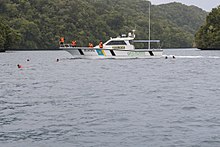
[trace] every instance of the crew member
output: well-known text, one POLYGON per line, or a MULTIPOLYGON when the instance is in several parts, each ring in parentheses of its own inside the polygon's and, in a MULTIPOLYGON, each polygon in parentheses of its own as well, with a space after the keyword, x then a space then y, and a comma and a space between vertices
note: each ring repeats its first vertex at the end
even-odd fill
POLYGON ((91 43, 89 43, 89 48, 93 48, 93 44, 91 43))
POLYGON ((64 37, 61 37, 60 40, 60 44, 63 45, 64 43, 64 39, 65 41, 64 37))
POLYGON ((103 48, 103 44, 102 41, 100 41, 99 46, 99 48, 103 48))
POLYGON ((71 47, 76 47, 76 42, 77 41, 73 40, 71 45, 73 46, 71 47))

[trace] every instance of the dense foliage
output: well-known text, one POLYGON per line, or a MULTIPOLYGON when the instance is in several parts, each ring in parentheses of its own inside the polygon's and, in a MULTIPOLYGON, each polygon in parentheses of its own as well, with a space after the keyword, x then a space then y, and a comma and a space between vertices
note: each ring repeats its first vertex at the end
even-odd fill
MULTIPOLYGON (((119 36, 119 34, 126 33, 136 28, 136 33, 137 39, 148 39, 148 19, 149 1, 143 0, 4 0, 0 1, 0 14, 7 22, 7 26, 9 26, 11 30, 17 31, 20 35, 20 40, 17 46, 13 48, 46 48, 46 49, 58 47, 58 42, 60 37, 64 35, 66 43, 72 40, 77 40, 77 45, 86 45, 90 42, 96 45, 100 39, 104 41, 111 37, 119 36)), ((204 21, 207 14, 205 11, 196 7, 191 7, 178 3, 171 3, 169 4, 156 6, 152 5, 151 8, 151 27, 152 25, 151 33, 152 39, 157 39, 161 40, 163 48, 167 48, 192 47, 194 34, 204 21)))
POLYGON ((208 15, 206 19, 206 23, 202 26, 196 34, 195 39, 196 46, 201 49, 220 49, 220 6, 218 7, 213 9, 211 13, 208 15))
POLYGON ((16 48, 16 45, 19 43, 20 35, 19 33, 11 28, 7 25, 6 24, 3 19, 3 18, 0 17, 1 21, 0 22, 0 52, 3 51, 4 51, 11 48, 16 48))

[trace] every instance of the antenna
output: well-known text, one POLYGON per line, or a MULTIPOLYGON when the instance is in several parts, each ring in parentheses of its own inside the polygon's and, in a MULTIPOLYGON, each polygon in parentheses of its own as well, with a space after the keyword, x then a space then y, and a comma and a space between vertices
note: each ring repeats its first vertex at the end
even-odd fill
POLYGON ((151 41, 150 43, 151 35, 151 19, 150 21, 151 17, 150 19, 151 13, 151 4, 150 0, 149 1, 149 38, 148 49, 152 48, 151 47, 151 41))

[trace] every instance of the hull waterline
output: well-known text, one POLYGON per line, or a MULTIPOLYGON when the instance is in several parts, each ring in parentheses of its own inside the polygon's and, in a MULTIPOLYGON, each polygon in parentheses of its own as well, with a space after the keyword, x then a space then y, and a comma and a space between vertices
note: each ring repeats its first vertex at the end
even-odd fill
POLYGON ((61 49, 66 51, 70 53, 73 57, 77 58, 94 59, 134 59, 141 58, 139 59, 146 58, 161 58, 162 56, 163 50, 159 49, 142 49, 130 50, 104 49, 95 48, 79 47, 61 47, 61 49))

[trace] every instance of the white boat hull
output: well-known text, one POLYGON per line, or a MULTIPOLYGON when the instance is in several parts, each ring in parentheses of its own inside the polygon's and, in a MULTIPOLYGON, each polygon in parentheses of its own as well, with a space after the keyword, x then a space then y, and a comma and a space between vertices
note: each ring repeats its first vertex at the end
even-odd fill
POLYGON ((162 57, 163 50, 161 49, 141 49, 129 50, 111 49, 90 48, 86 47, 60 47, 60 49, 64 50, 70 53, 73 57, 77 58, 94 59, 123 59, 147 58, 158 58, 162 57))

